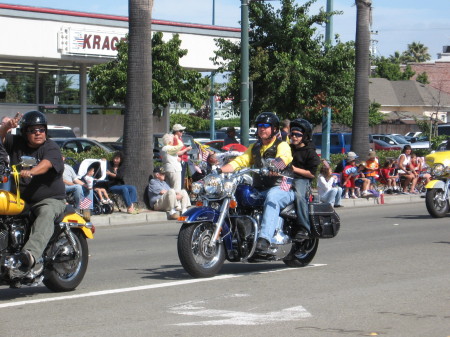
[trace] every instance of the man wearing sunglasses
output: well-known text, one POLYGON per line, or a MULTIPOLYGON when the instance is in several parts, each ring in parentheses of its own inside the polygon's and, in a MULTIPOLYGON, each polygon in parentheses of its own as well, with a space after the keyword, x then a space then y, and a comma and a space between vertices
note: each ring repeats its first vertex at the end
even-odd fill
MULTIPOLYGON (((268 112, 264 112, 257 117, 255 123, 257 127, 257 133, 258 141, 250 145, 246 152, 221 168, 221 172, 227 173, 232 172, 237 169, 248 167, 260 168, 264 167, 264 159, 275 158, 278 167, 283 175, 288 174, 289 170, 288 166, 292 160, 291 150, 288 144, 277 138, 280 123, 279 119, 274 113, 268 112)), ((288 192, 280 188, 283 178, 279 174, 270 176, 254 176, 254 186, 264 193, 266 196, 264 207, 264 211, 261 222, 261 228, 257 244, 256 249, 260 251, 267 251, 272 241, 279 219, 279 211, 294 201, 294 194, 292 191, 288 192)))
POLYGON ((316 152, 315 145, 311 142, 312 136, 312 126, 306 119, 295 119, 290 124, 290 144, 293 156, 292 167, 294 174, 294 186, 296 207, 298 218, 298 224, 300 229, 296 235, 296 239, 304 239, 308 237, 310 232, 310 225, 307 198, 310 186, 310 182, 314 179, 317 169, 320 163, 320 159, 316 152))
MULTIPOLYGON (((16 266, 25 274, 32 269, 36 262, 42 262, 41 257, 47 244, 54 232, 54 220, 65 210, 65 186, 62 178, 64 170, 64 164, 59 146, 51 140, 47 140, 47 121, 45 115, 38 111, 31 111, 26 113, 22 117, 20 113, 0 127, 0 135, 7 153, 10 157, 11 165, 20 164, 22 156, 30 156, 36 158, 38 163, 34 168, 20 171, 20 196, 30 206, 35 218, 29 239, 20 253, 15 256, 16 266), (12 135, 7 131, 18 126, 20 120, 20 135, 12 135)), ((16 186, 12 183, 12 192, 16 194, 16 186)))

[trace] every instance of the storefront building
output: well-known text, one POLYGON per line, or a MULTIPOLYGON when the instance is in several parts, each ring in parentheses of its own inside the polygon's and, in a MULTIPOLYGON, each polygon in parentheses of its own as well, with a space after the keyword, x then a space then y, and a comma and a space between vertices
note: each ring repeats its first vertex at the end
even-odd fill
MULTIPOLYGON (((128 18, 126 17, 6 4, 0 4, 0 20, 2 28, 0 35, 0 116, 10 115, 31 110, 39 110, 46 113, 50 123, 71 126, 80 136, 113 138, 122 134, 124 107, 120 106, 103 107, 92 104, 87 87, 89 69, 94 65, 110 61, 116 56, 116 43, 125 38, 128 31, 128 18)), ((180 60, 181 66, 203 72, 212 71, 215 67, 210 59, 214 54, 216 38, 227 38, 237 42, 240 37, 240 30, 236 28, 152 20, 152 30, 163 32, 165 37, 169 38, 174 34, 179 34, 182 43, 181 48, 188 50, 188 54, 180 60)), ((161 128, 162 121, 155 118, 155 128, 161 128)))

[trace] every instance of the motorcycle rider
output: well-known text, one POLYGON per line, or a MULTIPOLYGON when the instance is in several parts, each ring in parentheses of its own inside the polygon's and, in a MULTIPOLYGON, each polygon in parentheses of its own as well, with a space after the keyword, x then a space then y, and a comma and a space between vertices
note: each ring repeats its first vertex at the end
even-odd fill
MULTIPOLYGON (((7 153, 10 157, 11 165, 20 164, 22 156, 30 156, 38 159, 38 164, 29 170, 23 169, 20 173, 20 197, 31 206, 31 210, 36 218, 31 229, 30 237, 20 253, 15 256, 16 264, 20 271, 26 273, 31 270, 43 254, 45 248, 54 233, 54 220, 65 210, 65 187, 62 177, 64 170, 64 164, 59 146, 53 141, 47 138, 47 120, 44 114, 38 111, 29 111, 22 116, 19 112, 9 121, 0 127, 0 136, 7 153), (20 126, 20 135, 14 135, 7 132, 11 129, 20 126)), ((16 194, 16 186, 12 183, 12 192, 16 194)))
POLYGON ((296 209, 298 217, 298 224, 301 229, 297 233, 295 239, 307 238, 310 232, 310 226, 308 206, 308 202, 310 183, 315 176, 317 169, 320 164, 320 159, 316 152, 315 146, 312 142, 312 126, 306 119, 295 119, 290 124, 290 144, 293 158, 292 167, 294 174, 294 185, 296 209))
MULTIPOLYGON (((264 112, 256 117, 256 121, 258 141, 250 145, 244 154, 243 154, 221 168, 218 172, 228 173, 238 169, 252 166, 256 168, 262 168, 264 160, 270 158, 276 158, 277 166, 282 170, 283 174, 289 170, 288 166, 292 160, 291 149, 287 143, 277 138, 280 122, 278 117, 273 112, 264 112)), ((279 188, 283 178, 278 175, 270 176, 254 176, 254 186, 266 194, 260 232, 256 248, 260 251, 266 251, 269 247, 280 219, 279 214, 281 209, 293 202, 294 194, 292 191, 288 192, 279 188)))

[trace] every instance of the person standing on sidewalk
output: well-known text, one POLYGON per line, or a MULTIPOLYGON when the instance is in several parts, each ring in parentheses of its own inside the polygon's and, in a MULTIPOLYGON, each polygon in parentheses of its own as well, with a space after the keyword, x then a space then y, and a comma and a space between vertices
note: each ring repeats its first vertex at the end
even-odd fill
POLYGON ((184 213, 191 204, 188 194, 186 190, 176 191, 172 188, 164 181, 165 177, 165 172, 163 167, 157 167, 153 170, 154 178, 150 180, 148 187, 148 192, 150 208, 152 208, 156 211, 164 211, 168 212, 171 219, 178 219, 178 211, 181 211, 181 214, 184 213))

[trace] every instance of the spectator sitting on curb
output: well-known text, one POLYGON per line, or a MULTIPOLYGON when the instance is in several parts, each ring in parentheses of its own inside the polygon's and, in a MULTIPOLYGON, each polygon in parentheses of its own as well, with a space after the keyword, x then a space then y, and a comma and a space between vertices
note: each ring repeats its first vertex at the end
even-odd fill
POLYGON ((370 187, 375 190, 376 188, 377 181, 379 177, 379 162, 375 151, 370 151, 366 162, 366 166, 365 177, 370 180, 370 187))
POLYGON ((153 170, 154 178, 150 180, 148 187, 148 191, 150 207, 157 211, 165 211, 169 213, 169 218, 174 219, 178 219, 178 211, 184 213, 191 204, 188 194, 184 189, 177 192, 164 181, 165 177, 165 172, 163 167, 157 167, 153 170))
POLYGON ((342 187, 337 186, 337 176, 332 174, 332 170, 327 161, 323 161, 323 165, 320 171, 320 174, 317 181, 317 185, 320 202, 329 203, 335 208, 342 207, 341 202, 342 191, 342 187))
MULTIPOLYGON (((358 155, 354 152, 350 151, 352 152, 348 152, 346 158, 339 162, 335 168, 334 172, 337 173, 342 173, 344 169, 348 164, 348 163, 357 159, 358 157, 358 155)), ((342 187, 344 187, 343 185, 342 187)))

